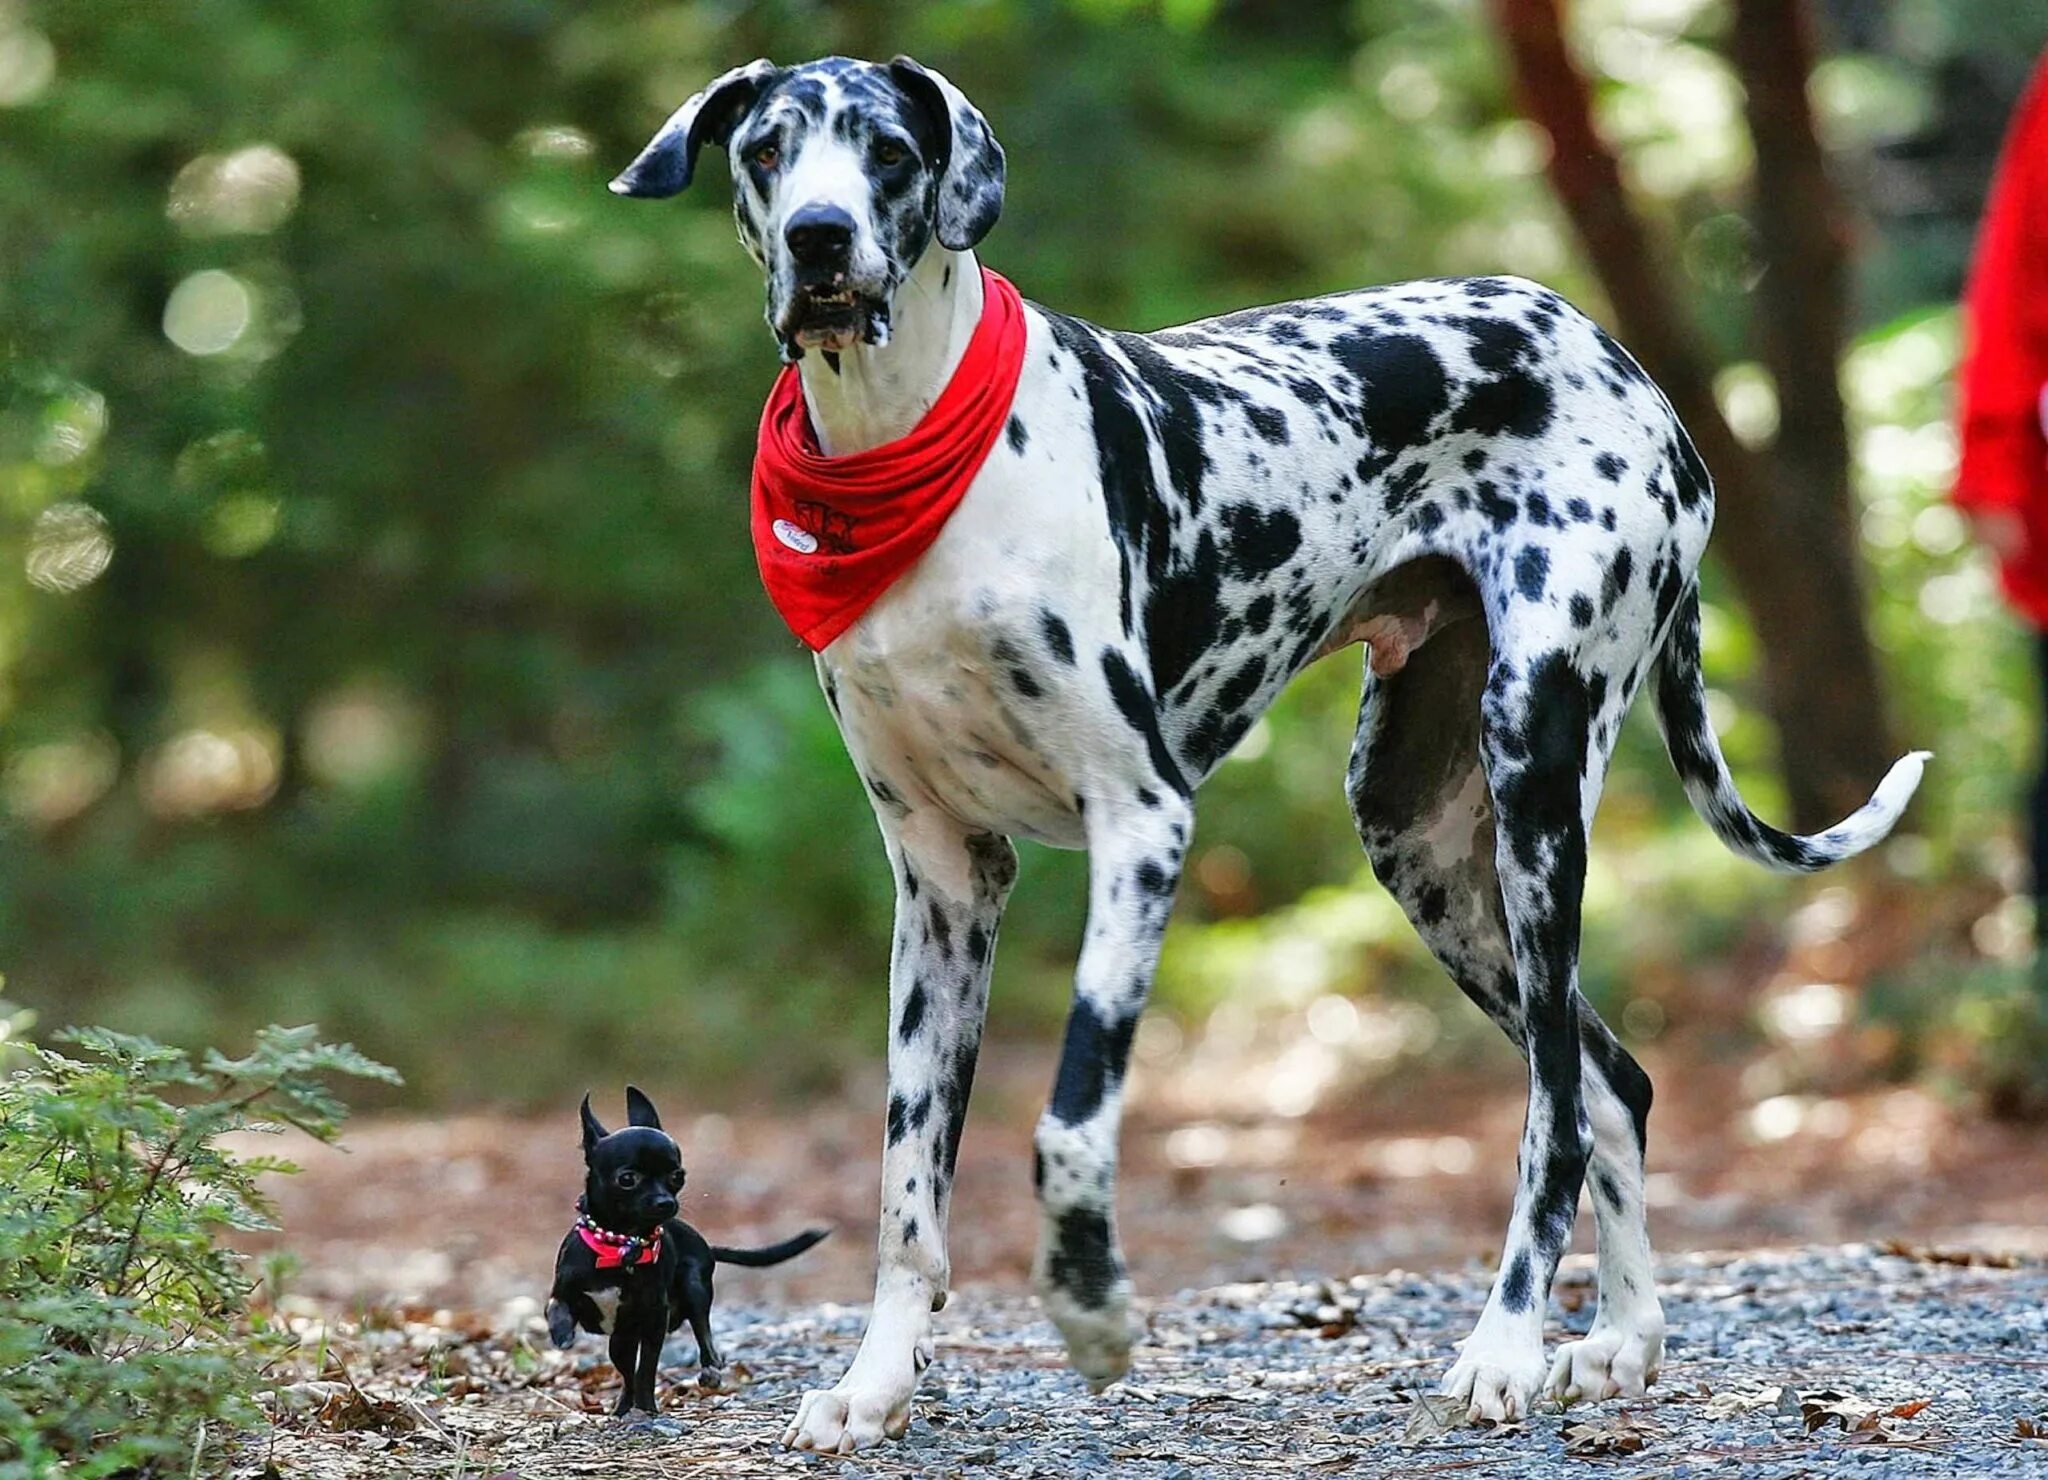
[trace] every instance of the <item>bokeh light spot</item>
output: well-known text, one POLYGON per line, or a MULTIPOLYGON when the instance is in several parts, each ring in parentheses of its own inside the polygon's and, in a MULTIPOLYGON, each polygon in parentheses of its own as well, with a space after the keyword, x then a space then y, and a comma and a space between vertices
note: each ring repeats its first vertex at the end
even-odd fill
POLYGON ((233 348, 250 327, 254 314, 254 299, 248 287, 232 274, 218 269, 206 269, 187 276, 172 292, 163 313, 163 332, 177 348, 196 356, 213 356, 233 348))
POLYGON ((103 516, 87 504, 69 501, 50 506, 37 516, 31 531, 25 562, 27 577, 37 588, 58 593, 75 592, 98 578, 107 568, 113 556, 113 539, 103 516))
POLYGON ((205 154, 194 159, 180 170, 171 186, 166 213, 186 234, 197 236, 260 234, 275 230, 287 220, 298 203, 302 179, 297 164, 287 153, 271 144, 259 143, 224 154, 205 154))
POLYGON ((0 107, 20 107, 36 102, 55 79, 57 58, 54 46, 42 32, 26 26, 7 26, 5 17, 0 19, 0 59, 0 107))

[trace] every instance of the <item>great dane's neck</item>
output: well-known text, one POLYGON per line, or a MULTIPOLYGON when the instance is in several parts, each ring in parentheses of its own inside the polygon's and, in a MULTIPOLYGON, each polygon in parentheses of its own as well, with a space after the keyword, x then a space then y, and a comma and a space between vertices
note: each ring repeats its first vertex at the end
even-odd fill
POLYGON ((934 243, 898 289, 892 305, 892 332, 886 345, 858 345, 838 355, 836 370, 822 352, 807 352, 799 363, 805 401, 822 450, 829 456, 844 456, 895 441, 908 433, 936 402, 962 358, 982 313, 984 292, 979 265, 972 251, 953 252, 934 243))

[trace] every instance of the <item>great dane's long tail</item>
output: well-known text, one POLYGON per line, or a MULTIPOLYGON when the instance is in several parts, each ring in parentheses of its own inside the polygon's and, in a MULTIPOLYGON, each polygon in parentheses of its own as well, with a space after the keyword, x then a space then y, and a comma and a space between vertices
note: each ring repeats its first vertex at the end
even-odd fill
POLYGON ((1734 784, 1706 710, 1700 646, 1700 615, 1697 587, 1687 588, 1658 661, 1656 707, 1667 748, 1693 808, 1730 850, 1778 872, 1797 873, 1814 872, 1860 853, 1882 840, 1894 827, 1917 788, 1930 752, 1915 751, 1897 761, 1862 808, 1826 831, 1804 836, 1783 832, 1761 821, 1745 804, 1734 784))

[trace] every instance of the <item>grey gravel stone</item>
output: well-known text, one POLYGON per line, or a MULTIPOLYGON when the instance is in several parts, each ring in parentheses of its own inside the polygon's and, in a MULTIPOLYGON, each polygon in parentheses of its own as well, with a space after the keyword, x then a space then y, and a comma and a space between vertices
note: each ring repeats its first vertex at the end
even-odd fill
MULTIPOLYGON (((2048 1343, 2048 1267, 1967 1267, 1852 1248, 1666 1260, 1658 1278, 1671 1332, 1661 1378, 1645 1399, 1540 1407, 1526 1422, 1494 1429, 1412 1425, 1485 1302, 1489 1273, 1366 1276, 1187 1292, 1142 1306, 1147 1328, 1129 1380, 1096 1397, 1066 1365, 1056 1335, 1027 1299, 1005 1292, 962 1292, 938 1319, 938 1356, 921 1389, 908 1442, 840 1463, 782 1454, 772 1446, 804 1390, 835 1381, 860 1338, 861 1314, 720 1306, 720 1337, 747 1375, 729 1394, 704 1395, 683 1412, 692 1456, 729 1450, 755 1457, 746 1473, 878 1475, 918 1473, 1066 1480, 1205 1480, 1211 1476, 1403 1476, 1441 1472, 1525 1480, 1573 1473, 1725 1480, 1782 1480, 1782 1476, 1933 1477, 2048 1476, 2048 1441, 2023 1438, 2019 1426, 2048 1410, 2039 1358, 2048 1343)), ((1551 1322, 1548 1347, 1586 1330, 1594 1312, 1588 1273, 1575 1260, 1562 1283, 1579 1305, 1551 1322)), ((672 1352, 677 1372, 691 1372, 687 1341, 672 1352)))

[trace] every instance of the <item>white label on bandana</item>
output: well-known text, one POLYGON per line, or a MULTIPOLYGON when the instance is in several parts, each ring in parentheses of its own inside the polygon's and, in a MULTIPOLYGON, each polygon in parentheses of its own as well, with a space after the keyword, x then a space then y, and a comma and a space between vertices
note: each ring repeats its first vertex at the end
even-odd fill
POLYGON ((787 520, 779 518, 773 521, 772 530, 777 539, 788 548, 803 554, 815 553, 818 547, 818 540, 816 536, 787 520))

